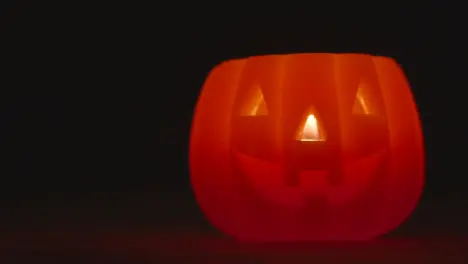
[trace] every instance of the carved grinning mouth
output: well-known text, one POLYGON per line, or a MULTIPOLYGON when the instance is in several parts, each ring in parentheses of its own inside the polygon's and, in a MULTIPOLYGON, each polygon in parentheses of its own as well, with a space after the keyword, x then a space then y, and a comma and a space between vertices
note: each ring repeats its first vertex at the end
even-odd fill
POLYGON ((252 188, 261 196, 274 204, 292 207, 303 207, 307 197, 313 194, 325 197, 331 205, 342 205, 347 203, 368 187, 385 157, 387 149, 383 149, 375 153, 364 157, 351 159, 343 161, 342 170, 342 182, 338 185, 330 185, 328 178, 332 170, 301 170, 298 175, 300 183, 296 186, 290 186, 285 184, 285 168, 282 164, 270 162, 241 153, 235 153, 236 164, 245 175, 252 188))

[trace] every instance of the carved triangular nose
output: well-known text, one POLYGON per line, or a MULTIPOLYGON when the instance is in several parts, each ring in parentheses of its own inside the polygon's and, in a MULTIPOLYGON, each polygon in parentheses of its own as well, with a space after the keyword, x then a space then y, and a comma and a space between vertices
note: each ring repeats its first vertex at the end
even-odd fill
POLYGON ((299 137, 298 140, 303 141, 323 141, 325 140, 320 130, 319 131, 319 127, 317 119, 314 114, 309 114, 305 122, 299 137))
POLYGON ((297 130, 295 140, 305 142, 326 141, 326 132, 322 122, 321 122, 317 112, 313 107, 309 107, 309 108, 304 115, 304 117, 301 121, 297 130))

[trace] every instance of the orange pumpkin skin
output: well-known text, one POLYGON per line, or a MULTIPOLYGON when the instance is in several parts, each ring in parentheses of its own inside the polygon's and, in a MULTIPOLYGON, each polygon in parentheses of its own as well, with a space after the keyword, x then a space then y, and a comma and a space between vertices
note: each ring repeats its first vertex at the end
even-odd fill
POLYGON ((422 133, 417 109, 405 76, 394 60, 384 57, 359 54, 312 54, 298 54, 258 56, 224 62, 213 69, 205 82, 194 114, 190 143, 190 160, 191 183, 199 206, 213 225, 225 233, 243 241, 273 242, 278 241, 343 240, 359 240, 370 239, 386 233, 400 225, 416 206, 423 188, 424 178, 424 154, 422 133))

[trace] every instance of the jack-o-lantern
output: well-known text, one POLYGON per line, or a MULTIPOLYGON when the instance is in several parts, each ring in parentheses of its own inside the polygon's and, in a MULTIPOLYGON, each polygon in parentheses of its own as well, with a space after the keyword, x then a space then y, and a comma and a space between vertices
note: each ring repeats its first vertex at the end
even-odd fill
POLYGON ((202 210, 214 226, 240 240, 253 241, 357 240, 373 238, 397 228, 416 206, 421 194, 424 180, 424 160, 422 132, 416 106, 404 74, 393 59, 360 54, 292 54, 260 56, 224 62, 213 69, 206 80, 196 108, 191 134, 190 151, 191 180, 196 198, 202 210))

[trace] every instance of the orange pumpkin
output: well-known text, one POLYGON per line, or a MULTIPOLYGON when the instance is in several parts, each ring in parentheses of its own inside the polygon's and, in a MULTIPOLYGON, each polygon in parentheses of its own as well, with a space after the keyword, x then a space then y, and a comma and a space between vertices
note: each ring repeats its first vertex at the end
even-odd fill
POLYGON ((240 240, 253 241, 359 240, 372 238, 390 231, 402 223, 415 207, 421 194, 424 180, 424 159, 422 134, 417 109, 405 76, 394 60, 384 57, 359 54, 292 54, 260 56, 223 62, 212 70, 203 87, 195 112, 191 134, 190 151, 191 182, 200 207, 214 226, 240 240))

